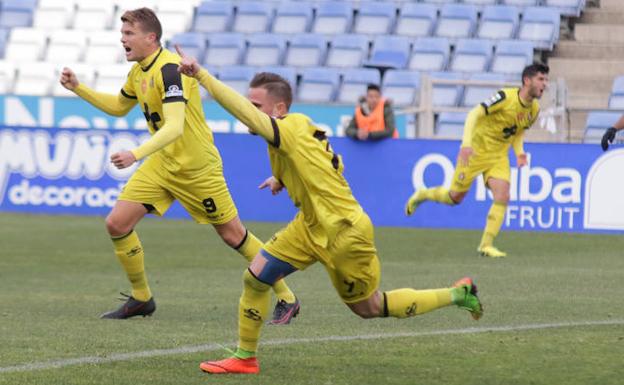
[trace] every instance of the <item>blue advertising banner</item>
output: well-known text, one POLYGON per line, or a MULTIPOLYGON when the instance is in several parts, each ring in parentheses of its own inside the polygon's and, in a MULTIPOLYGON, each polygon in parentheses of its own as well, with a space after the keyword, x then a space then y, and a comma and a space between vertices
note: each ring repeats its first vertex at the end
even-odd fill
MULTIPOLYGON (((109 162, 110 154, 135 146, 147 137, 147 132, 132 130, 107 130, 0 128, 0 211, 104 215, 110 210, 123 184, 135 169, 117 170, 109 162)), ((519 170, 512 166, 511 181, 511 198, 504 227, 516 230, 551 231, 567 231, 624 230, 624 201, 621 197, 620 171, 624 168, 624 148, 614 148, 604 154, 597 145, 545 144, 526 144, 531 164, 519 170)), ((332 138, 333 149, 342 155, 347 179, 356 197, 377 225, 476 229, 482 228, 492 200, 481 178, 477 181, 460 207, 451 207, 433 203, 424 203, 411 218, 405 217, 403 210, 406 200, 416 188, 450 183, 459 142, 435 140, 389 140, 373 143, 355 142, 346 138, 332 138)), ((261 138, 248 135, 216 134, 215 140, 223 159, 226 179, 243 220, 288 221, 295 215, 295 209, 285 193, 276 197, 256 187, 270 174, 266 145, 261 138)), ((166 214, 171 217, 188 217, 178 204, 166 214)))
MULTIPOLYGON (((21 126, 47 128, 55 127, 64 128, 103 129, 146 129, 147 127, 142 111, 137 107, 131 110, 127 116, 121 117, 110 116, 78 98, 23 96, 0 95, 0 124, 8 126, 21 126)), ((294 104, 291 108, 291 112, 300 112, 306 114, 330 135, 337 136, 344 136, 344 128, 353 116, 354 110, 352 106, 294 104)), ((247 128, 231 116, 214 101, 204 101, 203 106, 207 121, 213 132, 234 133, 247 133, 247 128)), ((400 137, 405 137, 406 127, 406 119, 404 115, 397 115, 396 120, 397 130, 400 137)))

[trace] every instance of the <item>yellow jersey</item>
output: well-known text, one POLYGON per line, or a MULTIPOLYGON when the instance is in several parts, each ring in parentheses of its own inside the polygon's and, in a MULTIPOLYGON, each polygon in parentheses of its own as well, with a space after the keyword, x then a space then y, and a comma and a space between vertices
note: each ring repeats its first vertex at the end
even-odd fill
POLYGON ((353 196, 351 189, 343 175, 344 166, 341 157, 333 152, 325 132, 316 127, 306 115, 294 113, 278 119, 270 118, 273 126, 274 137, 268 148, 272 173, 286 188, 291 199, 300 210, 314 242, 321 246, 325 246, 334 239, 336 234, 343 226, 352 224, 361 216, 362 208, 353 196))
POLYGON ((191 175, 202 170, 221 165, 221 158, 214 144, 213 135, 205 120, 197 81, 193 78, 182 75, 176 70, 181 59, 178 55, 161 47, 151 55, 133 66, 130 71, 126 82, 121 91, 122 96, 131 99, 136 99, 147 121, 149 130, 152 135, 164 125, 163 103, 180 102, 185 102, 184 125, 183 134, 171 143, 150 156, 150 161, 158 160, 165 170, 180 175, 191 175))
POLYGON ((539 113, 539 105, 537 99, 533 99, 531 105, 525 105, 519 95, 519 88, 506 88, 500 90, 491 98, 481 103, 486 115, 478 119, 472 132, 472 146, 476 154, 489 156, 500 155, 506 155, 512 142, 521 141, 525 131, 535 122, 539 113))

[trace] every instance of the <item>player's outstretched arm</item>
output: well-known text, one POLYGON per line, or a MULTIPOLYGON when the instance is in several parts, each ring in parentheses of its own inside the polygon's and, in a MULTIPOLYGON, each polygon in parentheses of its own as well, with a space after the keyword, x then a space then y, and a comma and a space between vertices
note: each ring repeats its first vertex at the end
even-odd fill
POLYGON ((136 103, 136 98, 125 96, 121 93, 115 95, 98 92, 79 82, 74 72, 70 69, 66 67, 61 71, 60 83, 67 89, 75 93, 80 97, 99 109, 111 115, 118 116, 124 116, 133 108, 136 103))
POLYGON ((186 56, 179 46, 174 46, 182 59, 179 66, 178 71, 188 76, 194 76, 219 104, 249 128, 250 132, 258 134, 268 141, 273 142, 274 138, 273 127, 269 116, 255 107, 252 103, 243 96, 217 79, 199 65, 196 59, 192 57, 186 56))

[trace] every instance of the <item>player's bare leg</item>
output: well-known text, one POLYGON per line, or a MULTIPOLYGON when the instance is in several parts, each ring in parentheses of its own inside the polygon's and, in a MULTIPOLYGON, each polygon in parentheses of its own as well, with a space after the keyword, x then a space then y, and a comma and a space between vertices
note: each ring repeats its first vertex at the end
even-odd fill
MULTIPOLYGON (((236 250, 250 262, 260 251, 263 244, 250 232, 243 225, 238 216, 224 224, 213 226, 225 243, 236 250)), ((300 304, 293 292, 292 292, 283 279, 280 279, 272 286, 277 298, 277 301, 270 324, 288 324, 299 313, 300 304)))
POLYGON ((493 243, 495 238, 498 234, 502 225, 506 212, 509 199, 509 195, 510 183, 504 180, 495 178, 489 178, 486 183, 492 192, 494 201, 488 213, 486 224, 478 251, 480 255, 494 258, 505 257, 506 253, 494 247, 493 243))
POLYGON ((144 254, 142 246, 134 228, 139 221, 147 214, 148 210, 143 204, 134 202, 118 200, 106 219, 106 228, 112 239, 116 255, 123 267, 132 286, 132 294, 123 299, 125 303, 115 310, 102 314, 100 318, 115 319, 124 319, 136 316, 149 316, 155 311, 156 307, 152 294, 147 282, 144 265, 144 254))

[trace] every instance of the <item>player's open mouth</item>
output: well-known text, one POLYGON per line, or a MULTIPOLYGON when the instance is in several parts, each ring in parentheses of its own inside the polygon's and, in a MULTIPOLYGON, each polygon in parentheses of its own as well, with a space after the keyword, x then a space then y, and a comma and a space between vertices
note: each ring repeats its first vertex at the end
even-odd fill
POLYGON ((128 53, 132 50, 131 49, 130 47, 124 47, 124 48, 127 54, 128 53))

